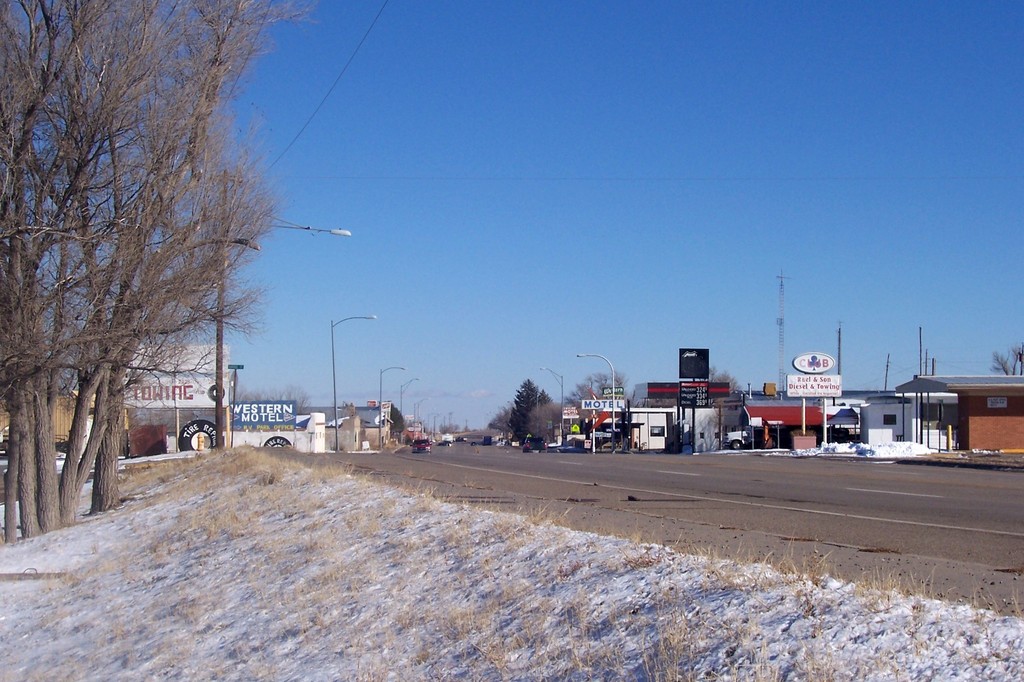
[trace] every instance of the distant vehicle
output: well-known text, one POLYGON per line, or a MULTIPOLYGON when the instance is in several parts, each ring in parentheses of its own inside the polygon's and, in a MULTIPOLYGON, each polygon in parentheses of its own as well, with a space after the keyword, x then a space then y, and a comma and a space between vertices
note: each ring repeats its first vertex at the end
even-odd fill
POLYGON ((455 442, 465 442, 468 440, 463 436, 458 436, 455 438, 455 442))
POLYGON ((449 440, 445 440, 441 439, 443 440, 437 442, 436 445, 443 447, 451 447, 453 444, 453 442, 449 440))
POLYGON ((763 427, 755 427, 748 426, 744 427, 739 427, 743 430, 730 431, 724 435, 722 443, 723 448, 728 448, 734 450, 767 448, 772 446, 765 442, 766 436, 770 436, 763 427))
POLYGON ((747 429, 728 432, 723 440, 723 444, 732 450, 749 449, 752 447, 751 431, 749 427, 747 429))
POLYGON ((570 442, 561 445, 555 448, 555 451, 561 453, 586 453, 591 452, 586 448, 577 442, 570 442))
POLYGON ((428 439, 417 439, 413 441, 412 450, 414 453, 423 452, 431 452, 431 441, 428 439))
POLYGON ((493 436, 483 436, 480 441, 475 441, 471 442, 471 445, 478 445, 489 446, 493 444, 493 436))
POLYGON ((447 433, 442 434, 441 441, 440 439, 439 444, 447 445, 451 445, 454 441, 454 435, 447 433))
POLYGON ((524 440, 522 451, 525 453, 532 452, 545 452, 547 449, 547 445, 545 441, 542 437, 529 437, 524 440))

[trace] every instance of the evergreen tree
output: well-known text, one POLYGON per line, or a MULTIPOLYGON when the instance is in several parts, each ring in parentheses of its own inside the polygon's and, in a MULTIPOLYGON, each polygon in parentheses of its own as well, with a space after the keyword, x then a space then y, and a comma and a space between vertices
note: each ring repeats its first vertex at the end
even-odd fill
POLYGON ((513 438, 521 440, 531 433, 531 416, 537 408, 552 403, 551 399, 546 392, 542 390, 531 380, 527 379, 522 383, 515 396, 509 418, 509 425, 513 438))

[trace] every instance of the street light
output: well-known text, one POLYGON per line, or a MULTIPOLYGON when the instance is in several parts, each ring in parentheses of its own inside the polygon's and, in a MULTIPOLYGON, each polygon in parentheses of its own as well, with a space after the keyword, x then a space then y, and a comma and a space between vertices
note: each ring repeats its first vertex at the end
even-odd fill
MULTIPOLYGON (((224 373, 224 323, 223 319, 225 311, 227 258, 226 249, 227 245, 240 245, 256 251, 260 250, 260 245, 251 239, 241 238, 233 239, 225 238, 217 241, 221 245, 223 267, 220 273, 217 294, 215 345, 215 376, 214 388, 216 448, 223 448, 226 443, 226 436, 224 408, 224 388, 222 384, 224 373)), ((270 225, 271 228, 292 229, 307 231, 312 234, 319 233, 327 233, 335 236, 348 237, 352 236, 351 231, 342 229, 325 229, 299 225, 278 219, 278 223, 270 225)))
POLYGON ((376 315, 358 316, 347 317, 340 320, 331 322, 331 337, 332 379, 334 416, 335 444, 335 451, 340 450, 339 429, 339 416, 336 381, 335 356, 335 349, 334 328, 339 324, 346 321, 356 319, 374 320, 378 318, 376 315))
POLYGON ((278 219, 278 223, 271 225, 273 228, 298 230, 307 232, 314 236, 318 233, 325 233, 337 236, 349 237, 352 236, 351 231, 344 229, 331 229, 317 228, 305 226, 278 219))
POLYGON ((381 369, 379 373, 379 393, 378 408, 379 412, 378 425, 378 447, 383 449, 382 432, 382 428, 384 417, 383 411, 382 388, 382 382, 383 374, 387 371, 395 369, 405 371, 406 368, 398 366, 393 366, 387 368, 381 369))
MULTIPOLYGON (((414 421, 418 424, 420 420, 419 415, 419 406, 425 401, 429 398, 425 397, 415 403, 414 408, 414 421)), ((422 424, 421 426, 421 432, 422 430, 422 424)))
POLYGON ((419 380, 419 378, 413 378, 401 385, 400 390, 400 414, 404 417, 404 392, 405 388, 409 386, 413 382, 419 380))
POLYGON ((541 367, 540 370, 549 372, 558 380, 560 387, 560 409, 559 436, 561 441, 564 442, 564 389, 563 376, 558 374, 551 369, 546 367, 541 367))
MULTIPOLYGON (((403 421, 403 426, 405 422, 404 405, 404 392, 405 388, 409 386, 413 382, 419 380, 418 378, 414 378, 403 384, 400 388, 400 409, 399 411, 403 421)), ((404 434, 403 437, 400 441, 404 441, 404 434)))
POLYGON ((239 245, 259 252, 261 248, 258 243, 250 239, 244 238, 230 239, 226 238, 215 241, 220 248, 220 260, 223 265, 218 282, 216 303, 215 342, 215 372, 214 389, 216 442, 211 447, 222 450, 226 445, 226 430, 224 408, 224 400, 225 390, 223 385, 224 369, 224 324, 226 289, 227 247, 231 245, 239 245))
MULTIPOLYGON (((612 445, 612 452, 615 453, 616 405, 615 377, 614 368, 610 360, 603 355, 597 354, 578 353, 576 357, 594 357, 602 359, 607 363, 610 369, 612 385, 611 387, 612 403, 611 417, 612 421, 611 427, 612 445)), ((592 450, 596 452, 596 431, 592 435, 592 450)))

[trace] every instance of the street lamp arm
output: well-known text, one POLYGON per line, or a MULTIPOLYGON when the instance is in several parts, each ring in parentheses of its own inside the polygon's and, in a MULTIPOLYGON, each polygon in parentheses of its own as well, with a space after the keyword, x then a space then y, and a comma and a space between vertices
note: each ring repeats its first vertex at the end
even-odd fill
MULTIPOLYGON (((610 370, 612 386, 611 389, 611 402, 612 406, 611 413, 611 425, 612 447, 612 452, 616 451, 614 440, 616 425, 616 409, 615 405, 616 399, 616 385, 614 368, 610 360, 606 357, 600 354, 578 353, 576 357, 595 357, 604 360, 608 365, 610 370)), ((592 442, 596 444, 596 438, 592 442)))
POLYGON ((336 367, 335 362, 335 346, 334 331, 336 326, 341 323, 349 320, 360 319, 373 320, 377 319, 377 315, 371 315, 367 316, 352 316, 344 318, 340 320, 331 322, 331 352, 332 374, 332 388, 333 394, 335 445, 336 450, 340 450, 339 429, 339 424, 340 420, 339 413, 337 395, 336 367))
POLYGON ((371 315, 367 316, 355 316, 347 317, 337 321, 331 323, 332 329, 341 323, 349 320, 358 319, 374 320, 377 319, 377 315, 371 315))
POLYGON ((327 233, 336 236, 348 237, 352 236, 351 231, 346 229, 330 229, 318 228, 290 223, 280 222, 280 223, 271 225, 272 228, 289 229, 304 231, 310 233, 313 237, 317 233, 327 233))
POLYGON ((405 371, 406 368, 399 366, 391 366, 380 370, 379 375, 379 384, 378 407, 379 412, 378 421, 378 447, 383 449, 382 430, 383 421, 384 421, 382 388, 383 384, 383 374, 388 371, 395 369, 405 371))

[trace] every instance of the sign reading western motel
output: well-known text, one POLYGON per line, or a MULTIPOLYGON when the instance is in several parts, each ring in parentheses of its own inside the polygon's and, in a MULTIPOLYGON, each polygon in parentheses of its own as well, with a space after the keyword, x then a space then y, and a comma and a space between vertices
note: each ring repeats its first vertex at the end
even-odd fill
POLYGON ((232 429, 238 431, 295 431, 296 401, 269 401, 267 402, 244 402, 232 404, 232 429))

